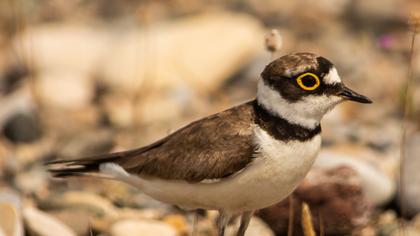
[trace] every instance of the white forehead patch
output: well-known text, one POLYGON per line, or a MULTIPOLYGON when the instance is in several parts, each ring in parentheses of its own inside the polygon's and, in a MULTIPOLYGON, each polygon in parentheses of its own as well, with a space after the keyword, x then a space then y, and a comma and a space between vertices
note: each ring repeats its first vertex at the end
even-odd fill
POLYGON ((332 67, 328 73, 324 77, 324 83, 329 84, 334 84, 341 83, 341 79, 335 67, 332 67))

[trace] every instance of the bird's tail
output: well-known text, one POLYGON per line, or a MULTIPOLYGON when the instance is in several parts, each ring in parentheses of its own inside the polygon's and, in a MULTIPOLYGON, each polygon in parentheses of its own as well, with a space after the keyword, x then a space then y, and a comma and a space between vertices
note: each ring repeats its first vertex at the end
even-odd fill
POLYGON ((48 170, 52 175, 53 177, 60 178, 79 176, 91 176, 106 177, 101 175, 101 165, 107 163, 111 163, 115 161, 121 157, 121 153, 112 153, 108 154, 95 156, 78 159, 72 160, 56 160, 47 162, 48 170))

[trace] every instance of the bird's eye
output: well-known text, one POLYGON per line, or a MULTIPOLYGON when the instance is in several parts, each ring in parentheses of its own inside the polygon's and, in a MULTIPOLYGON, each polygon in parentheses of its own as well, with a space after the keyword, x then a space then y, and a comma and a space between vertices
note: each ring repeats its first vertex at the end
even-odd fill
POLYGON ((307 90, 309 91, 314 90, 319 87, 320 83, 320 80, 316 74, 310 73, 309 72, 301 75, 296 79, 297 83, 302 89, 307 90))

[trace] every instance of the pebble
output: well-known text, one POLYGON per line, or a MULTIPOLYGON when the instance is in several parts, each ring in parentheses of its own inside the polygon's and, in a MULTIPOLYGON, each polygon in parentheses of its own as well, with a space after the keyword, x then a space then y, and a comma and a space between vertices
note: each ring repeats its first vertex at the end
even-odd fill
POLYGON ((86 212, 82 210, 78 209, 73 209, 65 208, 65 209, 58 211, 50 212, 50 214, 62 222, 69 227, 78 235, 89 235, 91 229, 90 224, 89 214, 86 212))
POLYGON ((66 225, 54 217, 33 207, 24 207, 23 212, 24 219, 27 226, 30 232, 37 235, 42 236, 56 236, 58 235, 63 236, 76 236, 76 233, 66 225))
MULTIPOLYGON (((316 230, 319 230, 319 216, 321 215, 326 235, 337 235, 348 234, 357 228, 362 227, 367 224, 371 210, 368 203, 364 197, 361 184, 361 180, 355 171, 349 167, 341 166, 322 169, 312 170, 304 180, 298 187, 293 194, 294 217, 294 232, 298 235, 302 234, 299 214, 302 202, 306 202, 310 206, 316 230)), ((284 235, 288 231, 289 205, 289 198, 270 207, 263 209, 258 212, 258 216, 264 220, 276 234, 284 235)))
POLYGON ((21 216, 19 211, 13 203, 7 202, 1 202, 2 200, 0 197, 0 235, 2 235, 1 232, 6 236, 23 236, 24 234, 23 226, 21 216))
POLYGON ((171 214, 173 215, 168 215, 163 218, 163 221, 177 230, 178 233, 183 234, 188 234, 190 230, 187 220, 183 215, 175 214, 171 214))
POLYGON ((388 175, 374 159, 368 159, 373 156, 364 149, 360 152, 354 150, 347 149, 348 151, 340 150, 342 151, 325 150, 321 151, 314 164, 314 168, 331 168, 341 166, 347 166, 352 168, 360 177, 362 182, 360 182, 367 200, 374 205, 384 205, 392 199, 396 192, 396 186, 395 179, 388 175))
POLYGON ((163 222, 150 220, 132 219, 128 219, 124 220, 121 220, 113 224, 110 228, 110 234, 113 236, 139 236, 137 235, 146 236, 176 236, 177 232, 175 228, 168 224, 163 222))
MULTIPOLYGON (((264 221, 257 217, 252 217, 248 227, 245 233, 245 236, 272 236, 276 235, 274 233, 264 221)), ((235 236, 237 231, 239 228, 239 219, 238 219, 235 224, 229 225, 228 226, 226 230, 226 236, 235 236)))
POLYGON ((95 215, 102 216, 100 217, 105 218, 116 219, 118 216, 118 212, 115 206, 107 199, 93 193, 87 192, 72 191, 68 191, 61 196, 56 196, 56 197, 51 204, 56 205, 60 205, 64 207, 68 207, 82 209, 86 210, 93 213, 95 215))
POLYGON ((252 17, 239 14, 218 12, 214 13, 201 14, 157 25, 151 31, 141 31, 135 30, 119 36, 109 50, 111 52, 103 66, 103 78, 105 82, 112 89, 136 94, 141 86, 146 86, 148 91, 155 89, 162 91, 182 85, 200 93, 207 93, 216 89, 230 76, 239 70, 241 66, 249 62, 256 53, 263 50, 262 38, 254 36, 264 34, 259 21, 252 17), (142 45, 148 45, 148 40, 154 44, 148 49, 142 45))
POLYGON ((113 136, 113 132, 105 129, 101 130, 97 129, 80 133, 76 136, 68 138, 67 140, 63 140, 62 143, 58 149, 58 156, 68 159, 75 158, 79 158, 83 156, 89 156, 109 152, 114 145, 113 136))
POLYGON ((89 79, 89 75, 74 71, 65 71, 50 71, 39 75, 36 81, 36 85, 35 86, 39 95, 40 102, 47 107, 65 109, 74 110, 81 109, 89 105, 93 99, 94 95, 94 85, 93 81, 89 79))
POLYGON ((9 140, 14 143, 30 143, 35 141, 39 139, 42 134, 39 119, 35 113, 16 113, 7 120, 4 125, 3 129, 3 133, 5 137, 9 140))
POLYGON ((38 166, 37 166, 35 167, 34 167, 28 171, 20 174, 15 178, 15 183, 16 185, 22 193, 29 194, 34 194, 39 197, 44 197, 48 195, 49 194, 48 187, 48 175, 45 171, 45 169, 38 166))

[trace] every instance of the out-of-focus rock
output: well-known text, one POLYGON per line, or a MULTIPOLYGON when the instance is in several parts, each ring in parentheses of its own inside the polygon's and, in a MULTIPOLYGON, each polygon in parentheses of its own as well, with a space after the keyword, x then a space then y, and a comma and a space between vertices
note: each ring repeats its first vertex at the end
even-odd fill
MULTIPOLYGON (((252 217, 247 230, 245 233, 245 236, 273 236, 275 235, 273 231, 269 228, 267 224, 257 217, 252 217)), ((240 220, 237 220, 235 224, 229 225, 226 229, 226 235, 229 236, 235 236, 237 231, 238 231, 239 227, 240 220)))
POLYGON ((172 215, 168 215, 164 217, 163 221, 174 228, 175 228, 179 235, 180 234, 185 235, 189 233, 190 231, 190 229, 187 220, 183 215, 178 214, 174 214, 172 215))
POLYGON ((47 196, 49 192, 47 187, 48 185, 48 175, 44 168, 42 168, 39 166, 34 166, 33 168, 16 176, 15 181, 16 186, 18 187, 21 192, 29 195, 30 194, 34 194, 39 197, 43 197, 47 196))
MULTIPOLYGON (((46 25, 34 27, 28 27, 26 32, 16 38, 16 49, 23 49, 22 55, 28 55, 34 63, 33 65, 37 71, 65 71, 82 73, 86 75, 94 72, 102 58, 106 55, 110 38, 110 34, 106 33, 98 27, 84 27, 79 25, 61 24, 44 24, 46 25)), ((61 80, 61 77, 56 77, 55 80, 61 80)))
POLYGON ((420 213, 420 189, 418 185, 420 182, 420 171, 419 173, 420 165, 420 132, 409 135, 406 139, 406 143, 405 147, 406 149, 405 154, 405 159, 403 165, 404 172, 402 174, 403 182, 404 180, 403 195, 399 196, 405 205, 406 213, 413 216, 420 213))
POLYGON ((57 155, 66 159, 71 158, 79 158, 82 156, 87 156, 99 154, 108 152, 112 148, 114 144, 113 139, 113 133, 108 130, 93 130, 83 133, 81 133, 65 142, 59 150, 57 155))
POLYGON ((15 143, 29 143, 35 141, 41 137, 41 133, 40 121, 35 113, 17 113, 12 116, 8 119, 4 125, 3 129, 3 133, 6 138, 11 141, 15 143))
POLYGON ((133 125, 134 119, 134 103, 133 99, 128 96, 119 94, 114 94, 106 96, 102 99, 102 105, 111 122, 111 124, 117 127, 129 127, 133 125))
POLYGON ((400 1, 396 0, 385 0, 380 2, 370 1, 364 1, 359 0, 353 1, 352 8, 354 14, 358 16, 367 21, 373 19, 378 20, 378 19, 382 20, 397 19, 402 17, 403 11, 402 5, 400 1))
MULTIPOLYGON (((385 159, 380 159, 371 151, 365 148, 361 148, 356 146, 349 146, 348 148, 344 147, 321 151, 314 164, 314 167, 323 169, 328 168, 332 168, 342 166, 347 166, 353 169, 361 179, 361 186, 363 189, 363 193, 366 197, 366 199, 370 204, 377 205, 382 205, 388 202, 396 194, 395 172, 389 173, 386 170, 387 166, 382 163, 385 159)), ((393 171, 396 171, 396 164, 393 171)))
POLYGON ((230 13, 209 13, 207 14, 184 18, 170 23, 156 25, 148 30, 128 32, 115 41, 109 49, 110 53, 104 65, 103 77, 105 82, 111 89, 126 91, 133 93, 139 91, 139 86, 143 86, 148 90, 173 88, 180 85, 193 88, 194 91, 205 92, 213 91, 220 86, 222 82, 250 60, 258 50, 263 50, 262 43, 263 32, 258 21, 254 18, 248 16, 230 13))
POLYGON ((46 138, 30 144, 22 144, 16 147, 15 150, 15 158, 17 162, 22 166, 18 167, 21 168, 26 165, 35 163, 41 161, 41 159, 51 154, 54 149, 54 144, 55 144, 53 140, 48 138, 46 138))
POLYGON ((51 214, 52 215, 65 224, 73 230, 74 230, 77 235, 89 235, 90 226, 89 215, 84 211, 76 209, 75 210, 71 209, 65 209, 65 210, 50 212, 51 214))
POLYGON ((4 123, 9 120, 16 114, 32 114, 34 111, 36 106, 35 106, 31 92, 29 86, 22 86, 21 88, 11 94, 0 99, 0 107, 3 109, 0 109, 0 122, 1 126, 4 126, 4 123))
POLYGON ((392 235, 394 231, 395 232, 399 230, 400 226, 400 222, 399 222, 395 212, 389 210, 380 214, 378 217, 376 227, 379 235, 392 235))
POLYGON ((123 220, 114 223, 110 228, 110 234, 113 236, 136 236, 140 235, 145 236, 157 236, 155 235, 164 236, 177 236, 177 231, 173 227, 167 224, 162 222, 149 220, 131 219, 123 220))
POLYGON ((70 71, 72 72, 55 70, 46 72, 39 75, 36 81, 36 91, 40 99, 40 102, 44 105, 55 108, 70 109, 79 109, 88 106, 93 99, 94 95, 94 82, 87 77, 88 75, 75 71, 70 71))
MULTIPOLYGON (((302 202, 308 203, 311 209, 316 230, 319 230, 319 218, 321 215, 326 235, 344 234, 349 234, 355 229, 363 226, 367 223, 370 210, 369 204, 364 197, 361 184, 361 180, 355 171, 348 167, 341 167, 319 170, 312 170, 293 194, 294 220, 294 228, 296 235, 301 235, 300 216, 302 202)), ((258 214, 270 227, 277 234, 284 235, 287 231, 288 225, 289 199, 286 199, 281 202, 271 207, 261 210, 258 214)))
POLYGON ((143 123, 148 124, 156 122, 162 122, 174 120, 179 119, 183 110, 187 107, 182 102, 178 102, 174 96, 166 95, 168 96, 158 96, 155 95, 147 97, 138 104, 136 108, 136 118, 143 123))
POLYGON ((0 229, 4 234, 6 236, 23 236, 24 234, 22 219, 20 211, 21 205, 21 201, 19 196, 15 193, 1 189, 0 194, 0 229))
POLYGON ((82 209, 100 217, 105 218, 116 219, 118 216, 118 211, 112 203, 106 199, 96 194, 87 192, 69 191, 60 196, 57 196, 46 203, 54 206, 76 209, 82 209))
POLYGON ((12 204, 8 203, 0 203, 0 230, 5 233, 4 234, 4 235, 17 236, 23 236, 23 232, 22 223, 20 216, 20 215, 17 211, 17 210, 12 204))
POLYGON ((29 231, 35 235, 46 236, 58 236, 56 235, 65 236, 76 236, 76 233, 66 225, 61 222, 54 217, 33 207, 25 207, 23 210, 23 215, 27 226, 29 231))

